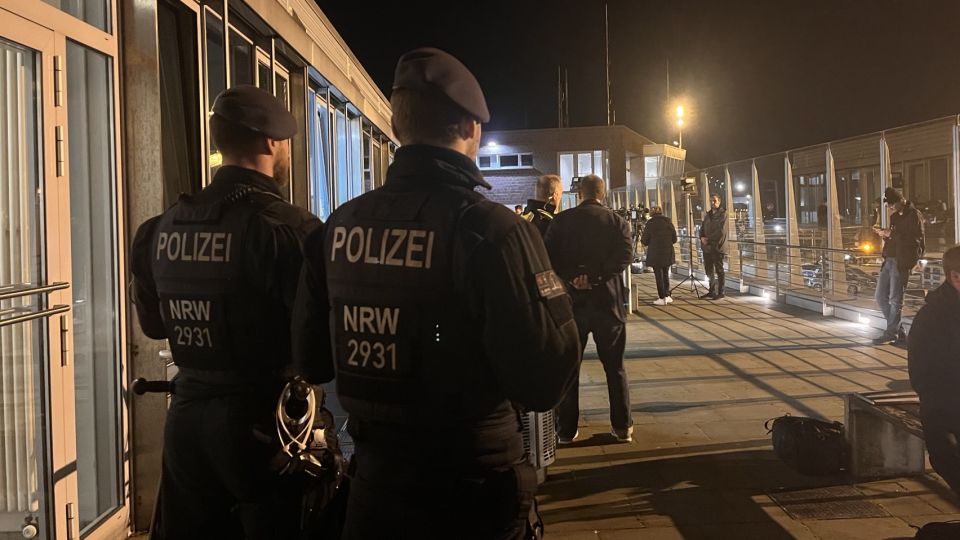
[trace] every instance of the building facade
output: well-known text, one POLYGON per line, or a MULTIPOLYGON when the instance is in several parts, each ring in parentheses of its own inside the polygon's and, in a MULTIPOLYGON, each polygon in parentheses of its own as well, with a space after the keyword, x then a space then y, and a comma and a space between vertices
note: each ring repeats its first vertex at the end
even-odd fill
POLYGON ((170 375, 165 343, 141 335, 126 291, 130 280, 125 257, 136 226, 169 206, 180 193, 195 193, 210 181, 222 158, 209 138, 207 120, 216 94, 232 85, 255 84, 276 94, 297 118, 301 129, 293 140, 289 199, 325 218, 337 205, 380 184, 396 147, 390 131, 390 106, 319 8, 309 0, 163 0, 140 2, 133 0, 0 0, 0 209, 0 538, 122 538, 149 525, 157 487, 166 400, 160 395, 129 397, 126 383, 137 377, 156 379, 170 375))
POLYGON ((609 190, 643 183, 643 147, 653 142, 624 126, 584 127, 485 132, 477 161, 481 171, 494 189, 484 193, 492 200, 509 206, 526 203, 533 195, 537 177, 544 174, 555 174, 561 177, 565 191, 569 191, 572 178, 594 174, 606 179, 609 190))

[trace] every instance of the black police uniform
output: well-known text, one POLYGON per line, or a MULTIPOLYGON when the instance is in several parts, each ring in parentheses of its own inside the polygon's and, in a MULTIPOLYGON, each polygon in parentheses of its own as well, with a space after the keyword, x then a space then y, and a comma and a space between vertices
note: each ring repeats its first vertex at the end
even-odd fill
POLYGON ((535 226, 541 234, 541 237, 545 236, 547 229, 554 218, 554 214, 556 209, 554 204, 534 199, 528 199, 527 205, 521 217, 535 226))
MULTIPOLYGON (((586 274, 592 286, 589 290, 570 289, 581 345, 585 347, 588 335, 592 332, 600 359, 605 371, 610 401, 610 418, 613 429, 626 432, 633 424, 631 416, 628 383, 623 366, 627 293, 621 274, 632 261, 633 253, 630 226, 623 218, 594 200, 588 200, 576 207, 558 213, 547 232, 545 241, 550 257, 559 276, 567 282, 580 275, 586 274)), ((562 438, 571 439, 576 435, 579 416, 578 381, 575 379, 569 391, 558 408, 558 435, 562 438)))
MULTIPOLYGON (((520 538, 524 533, 536 485, 535 471, 524 459, 519 420, 512 401, 538 412, 548 410, 559 401, 579 365, 579 347, 569 298, 553 272, 537 230, 505 208, 474 191, 475 186, 489 187, 472 159, 454 150, 424 145, 405 145, 398 150, 383 187, 345 203, 330 216, 324 234, 313 233, 305 243, 305 261, 294 319, 295 350, 319 375, 335 366, 338 399, 350 415, 348 429, 356 444, 344 539, 415 538, 520 538), (334 359, 321 354, 324 339, 317 336, 329 321, 334 359)), ((459 81, 480 92, 471 74, 455 59, 433 48, 406 54, 398 64, 396 85, 429 79, 459 105, 463 98, 450 81, 459 81)), ((476 107, 461 106, 482 120, 476 107)))
MULTIPOLYGON (((267 463, 279 449, 273 441, 255 436, 254 426, 261 426, 260 433, 273 433, 273 413, 290 357, 290 315, 302 260, 301 243, 306 234, 321 226, 317 217, 284 201, 276 181, 256 171, 234 166, 221 166, 210 185, 194 196, 181 195, 177 203, 161 215, 146 221, 137 231, 131 251, 134 295, 141 328, 152 339, 168 339, 178 371, 165 426, 161 487, 160 524, 153 538, 295 538, 299 527, 297 493, 282 490, 267 463)), ((240 87, 222 93, 214 110, 230 120, 245 120, 242 108, 260 116, 252 120, 254 126, 277 137, 286 136, 289 130, 274 124, 275 107, 261 102, 268 96, 240 87)))

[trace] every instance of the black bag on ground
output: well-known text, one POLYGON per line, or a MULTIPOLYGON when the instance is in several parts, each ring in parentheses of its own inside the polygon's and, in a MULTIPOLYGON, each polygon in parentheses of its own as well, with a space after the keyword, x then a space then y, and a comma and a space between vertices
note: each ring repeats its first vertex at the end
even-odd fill
POLYGON ((839 422, 828 422, 811 418, 795 417, 788 414, 765 422, 768 434, 772 434, 772 441, 775 454, 783 461, 801 474, 813 476, 824 476, 837 474, 846 468, 848 452, 843 432, 843 424, 839 422))
POLYGON ((951 521, 949 522, 940 522, 928 523, 919 529, 914 538, 917 540, 955 540, 960 537, 960 521, 951 521))

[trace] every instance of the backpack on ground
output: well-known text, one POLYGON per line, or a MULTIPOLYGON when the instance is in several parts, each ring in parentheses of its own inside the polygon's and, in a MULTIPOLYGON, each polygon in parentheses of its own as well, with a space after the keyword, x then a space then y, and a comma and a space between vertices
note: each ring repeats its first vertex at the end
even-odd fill
POLYGON ((804 475, 817 476, 825 476, 838 474, 847 467, 847 461, 849 453, 843 431, 843 424, 839 422, 828 422, 812 418, 796 417, 788 415, 769 420, 764 424, 771 436, 775 454, 793 469, 804 475))

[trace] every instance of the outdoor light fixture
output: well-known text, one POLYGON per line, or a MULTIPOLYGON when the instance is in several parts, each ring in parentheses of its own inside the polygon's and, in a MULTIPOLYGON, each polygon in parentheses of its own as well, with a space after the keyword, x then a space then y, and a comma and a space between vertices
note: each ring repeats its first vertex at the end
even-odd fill
POLYGON ((745 186, 744 183, 740 182, 739 181, 736 185, 737 192, 738 191, 743 191, 745 190, 745 186))
POLYGON ((781 232, 783 231, 783 227, 779 224, 774 227, 775 232, 781 232))
POLYGON ((487 144, 488 147, 495 147, 499 144, 495 141, 489 141, 487 144))
POLYGON ((873 250, 873 246, 872 244, 868 242, 864 242, 862 246, 863 251, 868 254, 872 252, 873 250))
POLYGON ((678 105, 676 109, 676 114, 678 118, 682 118, 684 115, 684 109, 682 105, 678 105))
POLYGON ((921 259, 917 262, 922 266, 920 267, 925 267, 928 263, 929 261, 926 259, 921 259))

